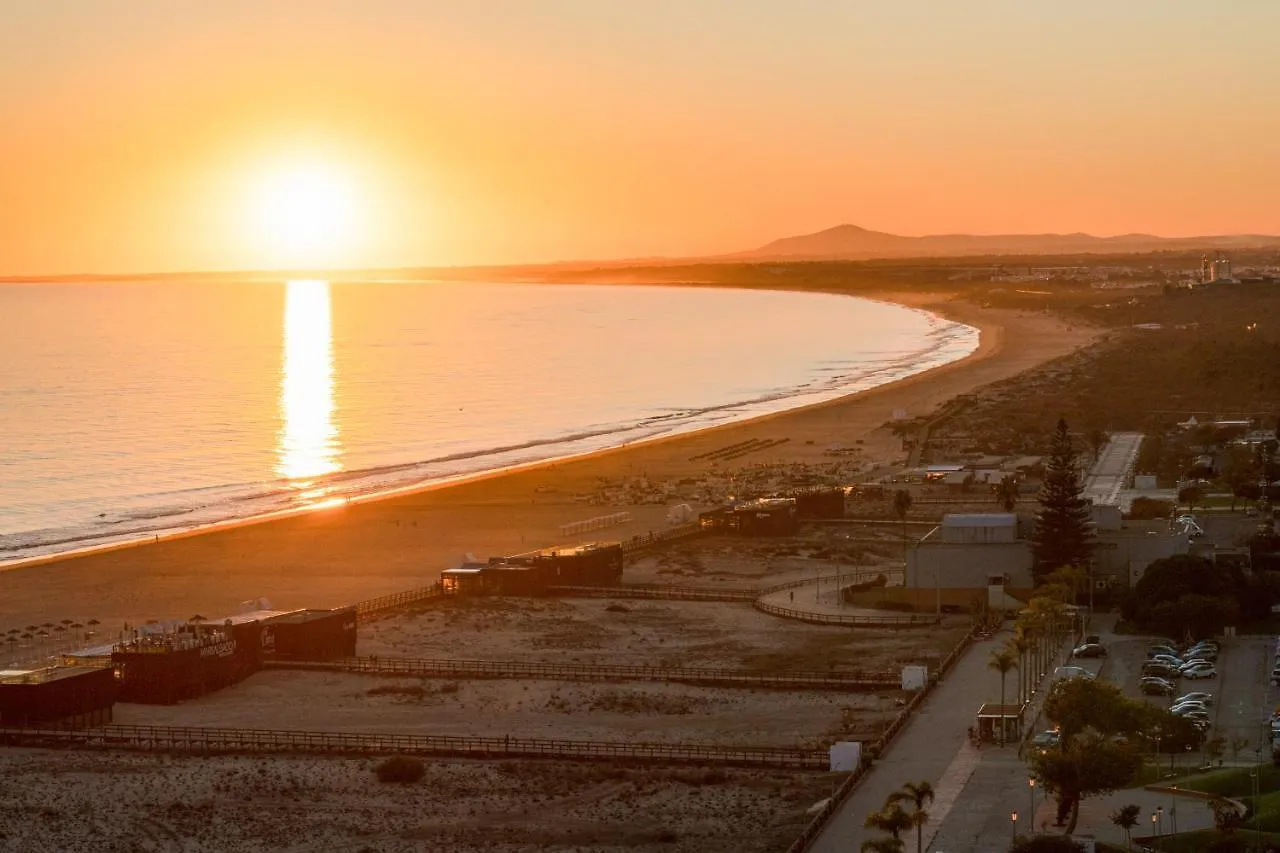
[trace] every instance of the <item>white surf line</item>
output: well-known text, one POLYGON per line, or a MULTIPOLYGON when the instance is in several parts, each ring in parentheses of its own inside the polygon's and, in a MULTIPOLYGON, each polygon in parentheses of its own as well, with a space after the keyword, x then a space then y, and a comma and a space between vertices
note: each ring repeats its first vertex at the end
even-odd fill
MULTIPOLYGON (((934 799, 929 808, 929 816, 923 836, 924 850, 928 850, 947 816, 972 775, 980 764, 980 751, 966 740, 942 775, 934 789, 934 799)), ((913 850, 915 838, 913 834, 907 844, 908 850, 913 850)))

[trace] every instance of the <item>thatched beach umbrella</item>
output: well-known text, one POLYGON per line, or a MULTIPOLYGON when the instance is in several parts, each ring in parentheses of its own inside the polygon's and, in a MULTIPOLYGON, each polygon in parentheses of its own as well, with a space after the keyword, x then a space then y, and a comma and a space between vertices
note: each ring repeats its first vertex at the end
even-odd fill
POLYGON ((100 624, 99 620, 95 619, 90 619, 86 625, 92 626, 96 626, 100 624))

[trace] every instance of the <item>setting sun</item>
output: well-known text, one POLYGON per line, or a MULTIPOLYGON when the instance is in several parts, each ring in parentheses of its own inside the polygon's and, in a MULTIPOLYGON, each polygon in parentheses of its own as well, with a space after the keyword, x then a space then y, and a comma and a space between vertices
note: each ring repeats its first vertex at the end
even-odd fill
POLYGON ((319 266, 330 262, 352 246, 357 228, 356 199, 350 180, 337 169, 326 165, 307 163, 283 168, 265 175, 255 190, 253 225, 256 238, 265 253, 277 263, 302 266, 319 266))

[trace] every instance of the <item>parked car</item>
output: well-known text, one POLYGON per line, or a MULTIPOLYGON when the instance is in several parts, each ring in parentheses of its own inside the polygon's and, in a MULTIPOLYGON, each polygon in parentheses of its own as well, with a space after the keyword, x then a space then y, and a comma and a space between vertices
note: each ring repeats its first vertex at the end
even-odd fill
POLYGON ((1216 670, 1212 665, 1207 664, 1203 664, 1188 669, 1180 674, 1185 678, 1192 679, 1209 679, 1216 678, 1218 674, 1216 670))
POLYGON ((1074 657, 1085 658, 1094 658, 1106 656, 1107 652, 1103 645, 1096 643, 1086 643, 1075 648, 1072 653, 1074 657))
POLYGON ((1159 664, 1147 664, 1142 667, 1141 673, 1144 677, 1151 676, 1157 677, 1165 679, 1170 679, 1178 677, 1180 673, 1178 669, 1169 665, 1159 664))
POLYGON ((1201 702, 1194 700, 1186 700, 1188 701, 1176 702, 1169 708, 1172 713, 1178 713, 1190 710, 1199 710, 1208 713, 1208 706, 1201 702))
POLYGON ((1032 745, 1043 748, 1055 747, 1059 745, 1061 740, 1060 733, 1055 730, 1046 730, 1035 735, 1032 740, 1032 745))
POLYGON ((1213 704, 1214 694, 1206 692, 1189 692, 1174 700, 1172 704, 1178 704, 1185 701, 1198 701, 1210 706, 1213 704))
POLYGON ((1214 663, 1202 658, 1194 658, 1188 660, 1177 669, 1181 672, 1185 672, 1187 670, 1195 667, 1206 666, 1212 667, 1214 663))
POLYGON ((1171 646, 1165 645, 1153 645, 1148 649, 1147 656, 1149 658, 1162 654, 1173 656, 1177 656, 1177 649, 1171 646))
POLYGON ((1175 691, 1174 685, 1165 679, 1157 678, 1144 678, 1140 683, 1140 688, 1141 692, 1147 695, 1172 695, 1175 691))
POLYGON ((1177 667, 1185 663, 1185 659, 1172 655, 1160 654, 1148 658, 1148 662, 1165 663, 1177 667))

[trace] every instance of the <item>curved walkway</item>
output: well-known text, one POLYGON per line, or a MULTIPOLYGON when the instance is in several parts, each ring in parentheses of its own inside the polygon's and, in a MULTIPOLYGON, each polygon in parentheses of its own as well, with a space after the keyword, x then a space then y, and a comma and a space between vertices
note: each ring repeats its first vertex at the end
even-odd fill
POLYGON ((862 571, 801 580, 768 588, 755 600, 755 606, 764 612, 779 616, 813 623, 863 625, 870 627, 924 627, 936 624, 937 620, 932 614, 924 615, 897 612, 844 604, 840 599, 839 588, 877 576, 879 572, 862 571))

